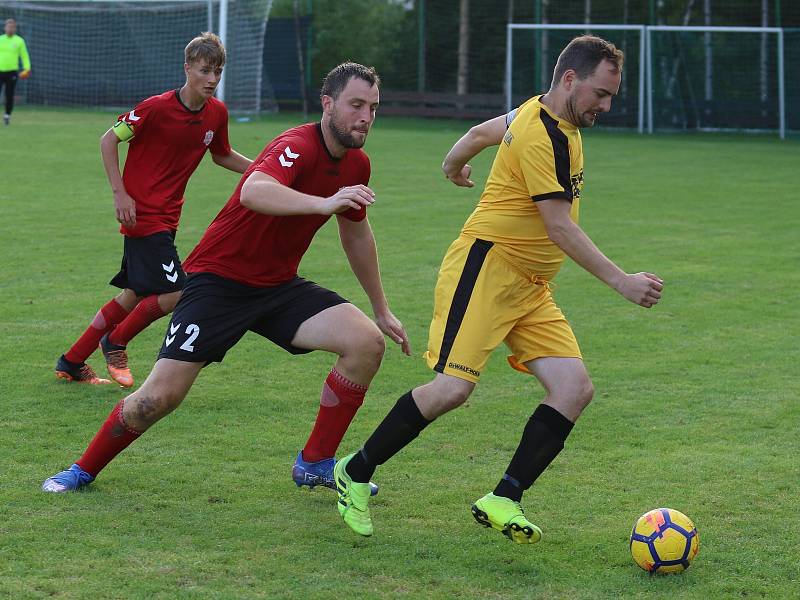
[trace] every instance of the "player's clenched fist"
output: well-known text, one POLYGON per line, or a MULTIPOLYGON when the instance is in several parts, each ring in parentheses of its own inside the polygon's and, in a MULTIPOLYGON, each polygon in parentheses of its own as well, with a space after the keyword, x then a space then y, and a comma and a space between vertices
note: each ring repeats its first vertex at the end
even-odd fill
POLYGON ((359 183, 358 185, 343 187, 334 195, 326 199, 323 208, 323 214, 335 214, 344 212, 350 208, 358 210, 362 207, 370 206, 375 200, 375 194, 370 188, 359 183))
POLYGON ((468 163, 460 169, 449 172, 445 169, 445 165, 443 165, 443 169, 447 178, 457 186, 466 187, 473 187, 474 183, 470 178, 472 168, 468 163))
POLYGON ((662 295, 663 285, 663 280, 653 273, 641 272, 634 274, 627 274, 621 283, 618 290, 625 298, 634 303, 644 307, 649 308, 657 304, 662 295))

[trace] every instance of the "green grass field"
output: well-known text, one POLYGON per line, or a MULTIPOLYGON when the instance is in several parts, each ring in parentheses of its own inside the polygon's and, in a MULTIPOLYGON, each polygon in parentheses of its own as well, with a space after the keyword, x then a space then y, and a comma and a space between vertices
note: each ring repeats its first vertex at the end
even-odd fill
MULTIPOLYGON (((0 133, 0 357, 0 598, 571 598, 797 598, 799 587, 796 560, 800 552, 797 367, 800 211, 796 187, 800 150, 797 140, 735 135, 653 136, 593 131, 585 133, 586 173, 581 224, 602 249, 627 271, 651 270, 667 282, 662 303, 650 311, 632 305, 570 262, 558 276, 556 298, 575 329, 596 388, 595 400, 579 422, 560 457, 523 499, 528 513, 545 531, 541 544, 522 548, 473 523, 470 503, 494 487, 514 449, 526 419, 544 395, 535 380, 508 369, 502 348, 495 353, 469 405, 445 416, 375 475, 382 488, 372 505, 376 534, 368 540, 355 535, 339 520, 333 491, 296 489, 290 478, 290 466, 316 415, 320 385, 334 359, 323 353, 293 358, 251 333, 220 364, 205 370, 182 407, 129 448, 83 493, 60 496, 40 493, 41 480, 75 460, 123 392, 120 388, 93 388, 56 382, 52 367, 114 290, 105 284, 118 269, 122 246, 98 152, 98 138, 114 119, 113 113, 22 109, 0 133), (650 577, 633 564, 627 551, 629 530, 639 514, 661 505, 676 508, 693 517, 701 536, 701 552, 690 569, 680 576, 650 577)), ((358 447, 401 394, 431 377, 422 359, 439 261, 480 195, 448 184, 438 170, 442 156, 468 124, 379 118, 367 144, 378 201, 369 215, 378 240, 385 287, 393 310, 407 326, 416 356, 407 358, 391 347, 341 450, 358 447)), ((235 186, 236 177, 205 160, 190 183, 177 245, 184 258, 235 186)), ((364 295, 349 271, 332 223, 321 231, 301 267, 301 273, 369 308, 364 295)), ((230 126, 235 148, 253 157, 276 134, 299 121, 284 115, 230 126)), ((141 382, 150 370, 167 325, 163 319, 130 345, 134 375, 141 382)), ((494 153, 487 152, 473 162, 480 187, 494 153)))

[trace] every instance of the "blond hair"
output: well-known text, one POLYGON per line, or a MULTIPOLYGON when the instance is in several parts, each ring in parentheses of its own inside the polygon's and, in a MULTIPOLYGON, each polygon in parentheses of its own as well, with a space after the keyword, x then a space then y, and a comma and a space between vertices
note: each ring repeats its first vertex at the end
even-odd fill
POLYGON ((226 61, 226 52, 221 40, 217 35, 211 32, 203 32, 188 43, 184 50, 185 59, 185 63, 192 64, 202 61, 212 67, 223 67, 226 61))

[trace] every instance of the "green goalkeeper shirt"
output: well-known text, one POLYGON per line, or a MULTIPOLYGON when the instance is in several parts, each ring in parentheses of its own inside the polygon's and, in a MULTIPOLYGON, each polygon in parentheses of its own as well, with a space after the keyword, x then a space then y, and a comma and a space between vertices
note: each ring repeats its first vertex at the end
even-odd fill
POLYGON ((24 39, 17 34, 10 36, 3 34, 0 37, 0 72, 19 70, 19 61, 22 60, 23 70, 30 70, 31 67, 28 53, 24 39))

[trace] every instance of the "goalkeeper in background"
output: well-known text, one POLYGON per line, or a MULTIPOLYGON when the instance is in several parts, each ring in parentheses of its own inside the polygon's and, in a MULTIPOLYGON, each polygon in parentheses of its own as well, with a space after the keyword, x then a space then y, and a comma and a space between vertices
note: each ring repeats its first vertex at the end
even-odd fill
POLYGON ((125 241, 121 269, 110 283, 124 290, 102 306, 84 332, 66 353, 61 355, 55 367, 56 377, 69 381, 93 384, 110 384, 111 380, 99 378, 85 361, 100 345, 110 375, 122 387, 131 387, 134 383, 128 364, 126 346, 130 340, 154 321, 171 312, 179 299, 185 276, 174 242, 184 200, 183 195, 189 179, 208 150, 216 164, 238 173, 244 173, 252 161, 233 150, 228 142, 228 113, 224 104, 213 96, 221 76, 226 57, 225 50, 218 36, 208 31, 193 39, 185 48, 185 83, 182 87, 145 99, 132 110, 119 116, 117 123, 101 137, 101 155, 113 194, 116 214, 125 241), (118 145, 121 141, 130 143, 123 174, 120 175, 118 145))
POLYGON ((16 34, 16 19, 10 18, 5 21, 4 35, 0 36, 0 93, 5 86, 5 110, 3 118, 4 125, 9 125, 14 103, 14 97, 17 78, 25 79, 29 76, 31 67, 30 60, 24 39, 16 34), (20 60, 24 70, 19 71, 20 60))

